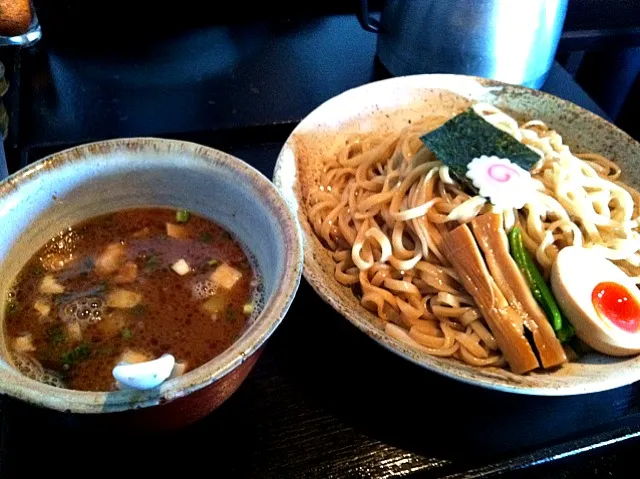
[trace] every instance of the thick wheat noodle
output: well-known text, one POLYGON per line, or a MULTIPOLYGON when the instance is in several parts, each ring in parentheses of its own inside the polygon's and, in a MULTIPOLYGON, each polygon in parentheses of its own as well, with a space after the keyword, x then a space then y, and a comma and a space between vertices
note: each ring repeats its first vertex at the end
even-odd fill
POLYGON ((547 277, 559 250, 571 244, 597 248, 640 285, 640 238, 639 227, 640 193, 619 181, 620 167, 598 153, 573 154, 558 133, 537 119, 519 125, 515 119, 491 105, 477 104, 473 108, 488 121, 538 152, 542 157, 531 173, 539 186, 535 197, 520 210, 499 211, 480 196, 469 196, 431 152, 423 147, 420 136, 442 124, 448 118, 430 117, 395 134, 353 135, 334 155, 327 158, 318 186, 308 197, 308 216, 316 234, 333 253, 336 279, 342 284, 359 289, 361 304, 384 320, 386 333, 411 347, 432 355, 456 358, 473 366, 506 366, 493 335, 469 295, 459 283, 456 273, 440 252, 442 237, 448 230, 485 212, 502 213, 506 230, 519 225, 525 246, 536 257, 547 277))

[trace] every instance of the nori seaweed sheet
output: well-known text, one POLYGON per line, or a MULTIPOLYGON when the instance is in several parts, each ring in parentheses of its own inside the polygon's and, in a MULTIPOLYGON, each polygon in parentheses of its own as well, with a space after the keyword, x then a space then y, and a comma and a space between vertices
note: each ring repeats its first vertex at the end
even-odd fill
POLYGON ((451 119, 438 128, 421 137, 422 142, 434 153, 437 158, 450 168, 452 174, 460 181, 468 187, 476 190, 466 176, 468 162, 483 155, 494 156, 507 159, 528 171, 540 160, 540 156, 532 150, 518 141, 510 135, 495 127, 485 120, 471 108, 451 119))

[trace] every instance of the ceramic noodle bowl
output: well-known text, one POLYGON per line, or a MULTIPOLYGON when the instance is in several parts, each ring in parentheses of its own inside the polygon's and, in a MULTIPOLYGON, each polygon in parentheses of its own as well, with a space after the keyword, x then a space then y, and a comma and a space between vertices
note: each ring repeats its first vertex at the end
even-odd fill
POLYGON ((468 383, 509 392, 539 395, 567 395, 601 391, 625 385, 640 379, 640 357, 614 358, 595 353, 588 354, 555 370, 537 371, 524 375, 516 375, 505 369, 493 367, 473 367, 452 358, 440 358, 417 351, 385 334, 383 321, 363 307, 350 289, 338 283, 334 277, 335 264, 329 252, 314 233, 307 216, 307 199, 310 191, 319 187, 325 159, 344 146, 346 140, 356 134, 398 132, 408 124, 418 122, 428 116, 454 117, 478 101, 492 104, 521 121, 540 119, 561 134, 565 143, 575 152, 595 152, 610 158, 622 168, 621 180, 636 188, 640 187, 640 174, 637 166, 640 159, 640 145, 625 133, 601 118, 571 103, 541 92, 495 81, 460 75, 416 75, 375 82, 346 92, 324 103, 306 117, 294 130, 279 155, 274 176, 274 182, 292 208, 298 212, 304 239, 304 276, 323 299, 360 330, 391 351, 431 371, 468 383))

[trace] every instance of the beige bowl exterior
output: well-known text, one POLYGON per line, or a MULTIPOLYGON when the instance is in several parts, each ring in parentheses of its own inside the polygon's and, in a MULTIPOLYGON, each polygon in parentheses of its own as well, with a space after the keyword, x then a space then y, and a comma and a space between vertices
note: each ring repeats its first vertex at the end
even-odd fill
POLYGON ((409 123, 430 115, 453 117, 474 102, 490 102, 521 120, 540 119, 558 131, 575 152, 589 151, 603 154, 618 163, 623 169, 622 179, 636 188, 640 187, 640 144, 605 120, 569 102, 542 92, 485 79, 455 75, 417 75, 380 81, 350 90, 324 103, 304 119, 291 134, 279 155, 273 180, 293 210, 297 212, 303 233, 304 247, 304 276, 322 298, 349 321, 384 347, 429 370, 464 382, 503 391, 535 395, 561 396, 601 391, 632 383, 640 379, 640 357, 616 358, 595 354, 589 354, 554 371, 536 372, 521 376, 499 368, 474 368, 454 359, 433 357, 414 350, 385 334, 380 320, 362 307, 349 289, 339 284, 334 278, 334 262, 313 232, 308 219, 305 199, 311 189, 318 187, 324 159, 343 145, 348 137, 355 133, 398 131, 409 123))
POLYGON ((258 359, 262 346, 284 317, 298 288, 302 269, 302 243, 298 222, 271 182, 255 169, 238 159, 217 150, 186 142, 148 138, 132 138, 93 143, 57 153, 27 167, 0 183, 0 296, 3 300, 0 310, 0 326, 4 320, 4 299, 13 279, 36 250, 62 228, 97 215, 124 208, 153 205, 188 209, 216 221, 237 237, 252 255, 262 275, 265 302, 260 312, 228 349, 207 363, 150 391, 120 391, 108 393, 83 392, 56 388, 27 378, 12 367, 4 341, 0 341, 0 392, 38 406, 68 413, 109 416, 108 422, 158 429, 179 427, 201 418, 217 407, 237 389, 258 359))

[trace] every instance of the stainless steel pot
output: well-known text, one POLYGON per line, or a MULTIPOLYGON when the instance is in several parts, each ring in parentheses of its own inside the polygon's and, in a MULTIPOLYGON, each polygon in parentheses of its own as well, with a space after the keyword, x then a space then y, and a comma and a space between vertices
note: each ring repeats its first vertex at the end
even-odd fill
POLYGON ((395 76, 423 73, 455 73, 479 76, 536 88, 543 84, 552 64, 567 10, 568 0, 387 0, 379 22, 369 15, 368 0, 361 0, 360 22, 363 28, 378 34, 377 55, 385 67, 395 76))

